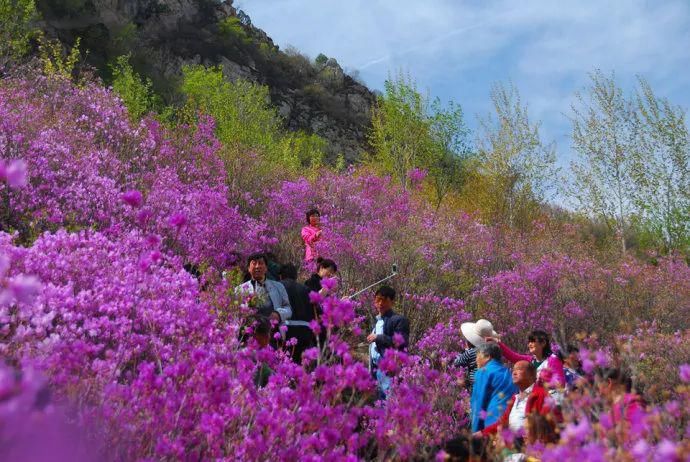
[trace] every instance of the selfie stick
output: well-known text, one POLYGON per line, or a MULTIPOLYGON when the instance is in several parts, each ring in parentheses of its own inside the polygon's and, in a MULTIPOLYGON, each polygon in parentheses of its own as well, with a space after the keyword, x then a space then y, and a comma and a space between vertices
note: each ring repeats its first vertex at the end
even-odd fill
POLYGON ((362 293, 375 286, 396 276, 398 272, 397 264, 393 264, 392 267, 392 274, 391 274, 384 278, 374 283, 347 297, 345 298, 350 299, 354 298, 362 293))

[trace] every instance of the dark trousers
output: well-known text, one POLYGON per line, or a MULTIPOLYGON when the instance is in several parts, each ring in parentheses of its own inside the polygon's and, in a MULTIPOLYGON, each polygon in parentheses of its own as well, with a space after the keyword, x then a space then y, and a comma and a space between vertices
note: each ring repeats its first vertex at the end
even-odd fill
POLYGON ((293 347, 289 347, 289 351, 292 351, 292 358, 295 363, 301 363, 301 357, 303 352, 307 349, 316 346, 316 340, 313 332, 310 327, 302 326, 288 326, 286 334, 286 340, 289 340, 293 338, 297 338, 297 344, 293 347))

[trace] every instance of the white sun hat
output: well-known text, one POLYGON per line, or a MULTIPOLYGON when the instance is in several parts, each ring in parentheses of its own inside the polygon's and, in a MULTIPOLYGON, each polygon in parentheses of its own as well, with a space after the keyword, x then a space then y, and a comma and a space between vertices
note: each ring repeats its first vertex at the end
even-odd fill
POLYGON ((486 343, 485 337, 497 337, 498 333, 493 328, 492 323, 484 319, 480 319, 476 323, 472 322, 461 323, 461 332, 466 339, 475 346, 478 346, 486 343))

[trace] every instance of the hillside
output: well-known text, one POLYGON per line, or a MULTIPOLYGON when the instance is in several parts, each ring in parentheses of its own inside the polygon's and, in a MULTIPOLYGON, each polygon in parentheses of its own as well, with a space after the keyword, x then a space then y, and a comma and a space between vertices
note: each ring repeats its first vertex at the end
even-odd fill
POLYGON ((328 139, 327 158, 333 161, 340 152, 349 163, 358 159, 366 144, 366 132, 370 122, 370 107, 376 99, 371 91, 343 72, 337 61, 322 56, 315 62, 296 52, 280 50, 265 32, 253 26, 248 16, 233 7, 232 1, 219 2, 211 0, 119 0, 38 0, 37 6, 43 18, 42 27, 49 36, 57 38, 69 47, 80 37, 82 49, 88 50, 87 63, 95 67, 107 82, 109 78, 109 65, 119 56, 130 53, 134 70, 152 79, 156 91, 169 103, 179 102, 178 84, 182 66, 188 64, 220 65, 228 79, 244 78, 269 86, 272 101, 290 130, 302 129, 328 139))

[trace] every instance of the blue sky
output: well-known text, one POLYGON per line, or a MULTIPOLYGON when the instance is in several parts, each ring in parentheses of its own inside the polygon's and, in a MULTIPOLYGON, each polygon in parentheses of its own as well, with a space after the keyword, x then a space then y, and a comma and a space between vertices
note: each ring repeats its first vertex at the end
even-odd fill
POLYGON ((417 1, 247 0, 235 0, 234 5, 248 13, 255 25, 263 29, 282 48, 292 45, 312 58, 321 53, 334 58, 347 70, 358 70, 365 83, 372 89, 381 89, 387 76, 399 70, 407 71, 417 82, 419 88, 446 101, 451 99, 462 105, 469 126, 475 129, 477 115, 483 116, 490 111, 489 91, 492 83, 512 81, 519 90, 533 120, 542 120, 542 138, 557 142, 560 166, 566 167, 571 156, 568 115, 574 92, 585 87, 591 70, 615 71, 618 82, 629 92, 638 74, 649 81, 656 93, 687 109, 690 105, 690 0, 666 1, 529 1, 487 1, 439 0, 417 1))

